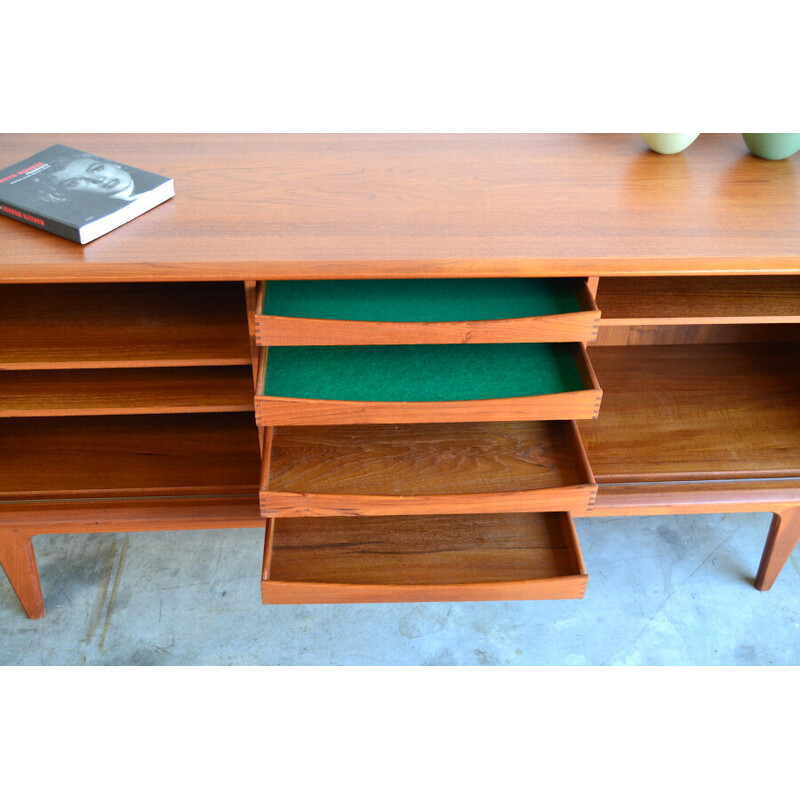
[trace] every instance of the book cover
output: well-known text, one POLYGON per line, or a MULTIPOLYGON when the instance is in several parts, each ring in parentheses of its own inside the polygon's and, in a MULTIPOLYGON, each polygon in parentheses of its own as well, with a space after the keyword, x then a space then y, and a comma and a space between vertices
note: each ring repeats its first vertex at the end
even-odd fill
POLYGON ((84 245, 126 223, 174 196, 174 183, 172 179, 62 145, 57 144, 0 171, 0 214, 84 245))

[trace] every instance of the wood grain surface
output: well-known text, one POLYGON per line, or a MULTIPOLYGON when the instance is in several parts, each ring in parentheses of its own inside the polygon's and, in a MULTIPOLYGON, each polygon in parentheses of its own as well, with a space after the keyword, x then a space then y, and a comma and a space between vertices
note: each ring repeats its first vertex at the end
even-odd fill
POLYGON ((3 501, 2 527, 10 527, 28 536, 97 532, 174 531, 197 529, 262 528, 264 524, 259 512, 256 492, 252 490, 247 493, 207 496, 197 495, 150 498, 146 497, 98 499, 72 499, 48 501, 3 501))
POLYGON ((277 427, 273 432, 269 489, 277 491, 392 495, 518 491, 581 483, 583 476, 575 462, 575 447, 570 438, 568 424, 560 422, 515 422, 412 425, 380 425, 316 427, 277 427))
POLYGON ((598 486, 596 499, 586 514, 576 512, 575 516, 621 516, 769 512, 779 512, 788 508, 800 505, 800 478, 766 479, 742 479, 722 480, 713 478, 708 480, 622 483, 605 483, 598 486))
POLYGON ((585 482, 580 484, 511 491, 491 491, 470 493, 412 494, 376 494, 302 493, 283 491, 262 490, 259 495, 261 514, 266 517, 315 517, 398 515, 507 513, 567 511, 575 515, 585 515, 591 511, 597 489, 596 485, 585 482))
POLYGON ((240 282, 220 283, 155 284, 25 285, 6 286, 0 289, 0 369, 63 369, 164 366, 235 365, 251 364, 244 289, 240 282))
POLYGON ((775 515, 769 532, 755 582, 756 588, 762 591, 769 590, 792 553, 800 538, 800 505, 775 515))
POLYGON ((684 346, 593 347, 591 359, 604 390, 603 410, 597 420, 577 423, 598 483, 644 481, 773 478, 800 477, 800 348, 795 344, 714 344, 684 346))
POLYGON ((257 395, 255 399, 256 421, 260 426, 305 425, 335 425, 403 423, 438 423, 455 422, 575 419, 593 419, 597 417, 603 394, 599 389, 587 389, 582 391, 534 396, 463 401, 409 402, 375 402, 341 401, 272 397, 257 395))
POLYGON ((611 275, 800 273, 797 179, 793 160, 768 161, 750 156, 738 134, 703 134, 685 153, 666 157, 650 152, 638 134, 8 134, 0 136, 0 162, 9 165, 52 144, 61 143, 175 178, 176 197, 85 247, 0 217, 0 282, 121 281, 379 277, 497 277, 507 275, 594 276, 611 275))
POLYGON ((587 510, 596 490, 573 422, 519 422, 422 425, 382 425, 273 428, 269 470, 262 483, 261 506, 264 515, 297 516, 321 516, 374 514, 476 513, 515 511, 587 510))
POLYGON ((592 345, 592 355, 596 346, 647 345, 692 345, 696 344, 773 342, 777 343, 800 342, 800 325, 779 323, 755 324, 724 323, 698 324, 694 320, 691 324, 662 324, 608 325, 599 327, 597 338, 592 345))
POLYGON ((376 602, 436 600, 582 598, 587 578, 574 529, 568 514, 531 514, 398 517, 347 517, 327 519, 272 519, 267 526, 262 592, 263 602, 376 602))
POLYGON ((96 415, 111 414, 196 413, 252 410, 254 406, 252 368, 245 366, 134 369, 36 370, 7 371, 0 373, 0 417, 96 415))
POLYGON ((292 318, 263 315, 256 317, 256 337, 259 345, 370 345, 553 342, 588 342, 596 337, 600 313, 591 310, 550 316, 486 321, 451 322, 373 322, 292 318))
POLYGON ((260 462, 257 431, 250 412, 217 414, 177 414, 120 416, 7 419, 0 420, 0 498, 7 500, 17 499, 202 494, 233 494, 253 491, 257 488, 260 462))
POLYGON ((785 323, 800 323, 800 276, 716 276, 712 278, 694 276, 687 278, 605 278, 599 282, 597 300, 603 310, 602 326, 617 325, 682 325, 694 323, 712 324, 785 323))

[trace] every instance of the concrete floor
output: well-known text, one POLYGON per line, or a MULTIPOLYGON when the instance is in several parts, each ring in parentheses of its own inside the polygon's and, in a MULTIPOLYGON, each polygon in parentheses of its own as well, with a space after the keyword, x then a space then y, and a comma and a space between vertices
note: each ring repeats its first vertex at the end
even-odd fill
POLYGON ((516 602, 290 606, 261 606, 259 577, 263 550, 263 530, 41 536, 34 539, 47 610, 44 620, 28 621, 5 577, 0 575, 0 665, 787 665, 800 664, 800 550, 793 555, 770 592, 755 591, 753 581, 770 521, 770 514, 747 514, 575 520, 589 577, 585 600, 516 602))

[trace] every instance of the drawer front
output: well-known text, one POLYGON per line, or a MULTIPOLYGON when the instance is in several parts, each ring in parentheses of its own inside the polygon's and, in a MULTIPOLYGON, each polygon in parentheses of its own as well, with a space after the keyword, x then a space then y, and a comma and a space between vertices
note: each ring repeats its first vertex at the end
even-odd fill
POLYGON ((347 495, 281 492, 266 490, 259 492, 261 516, 290 517, 333 516, 449 514, 472 514, 492 511, 509 512, 568 510, 576 515, 588 513, 598 492, 596 485, 585 484, 526 491, 444 495, 347 495))
POLYGON ((268 520, 262 576, 262 599, 264 603, 336 603, 550 599, 583 598, 588 579, 572 519, 567 513, 529 514, 483 514, 471 516, 446 516, 268 520))
POLYGON ((280 517, 385 515, 468 514, 496 512, 567 511, 584 514, 591 508, 597 489, 575 422, 527 422, 424 425, 303 426, 267 429, 260 487, 260 500, 262 515, 280 517))
POLYGON ((547 342, 589 342, 596 337, 600 314, 584 279, 499 278, 495 279, 307 281, 261 282, 255 319, 256 341, 260 346, 297 345, 365 345, 547 342))
POLYGON ((264 348, 257 381, 256 420, 259 426, 501 421, 557 419, 594 419, 598 415, 602 393, 583 344, 510 344, 501 345, 436 345, 359 347, 292 347, 264 348))

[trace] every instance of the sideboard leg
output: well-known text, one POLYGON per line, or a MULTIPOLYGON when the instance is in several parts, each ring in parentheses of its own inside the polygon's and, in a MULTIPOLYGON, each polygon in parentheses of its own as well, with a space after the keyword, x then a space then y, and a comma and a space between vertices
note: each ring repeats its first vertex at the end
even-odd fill
POLYGON ((0 562, 29 619, 38 619, 44 616, 45 608, 31 535, 14 531, 0 530, 0 562))
POLYGON ((755 583, 756 588, 763 591, 770 589, 792 552, 800 537, 800 507, 793 507, 774 515, 761 560, 755 583))

